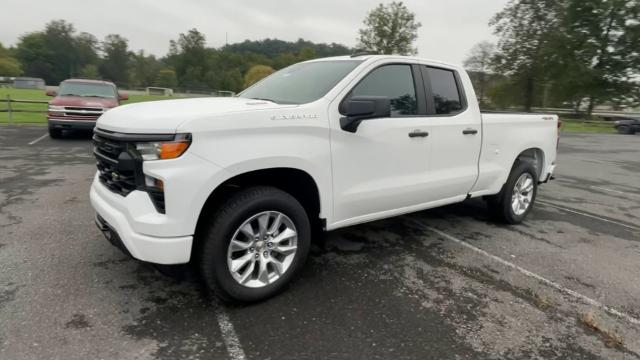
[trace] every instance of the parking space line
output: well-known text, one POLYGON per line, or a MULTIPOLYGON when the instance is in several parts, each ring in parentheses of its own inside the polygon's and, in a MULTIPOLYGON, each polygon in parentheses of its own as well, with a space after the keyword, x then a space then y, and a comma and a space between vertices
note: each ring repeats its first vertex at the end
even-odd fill
POLYGON ((456 243, 493 260, 499 263, 547 285, 561 292, 574 297, 603 310, 610 314, 636 325, 640 325, 640 320, 628 314, 610 307, 577 292, 545 278, 542 276, 528 270, 479 248, 463 240, 458 239, 442 231, 427 225, 425 225, 416 220, 413 220, 419 227, 428 230, 456 243))
POLYGON ((222 334, 223 339, 229 355, 232 360, 245 360, 246 357, 236 333, 234 327, 229 318, 227 314, 221 309, 217 309, 217 319, 220 330, 222 334))
POLYGON ((581 212, 576 210, 566 208, 550 203, 543 201, 537 200, 535 201, 543 205, 556 208, 565 211, 592 218, 605 222, 611 223, 617 225, 636 231, 640 231, 640 228, 616 221, 604 218, 594 215, 586 213, 581 212))
POLYGON ((47 133, 38 138, 28 143, 28 145, 32 145, 45 138, 49 136, 49 134, 47 133))
POLYGON ((594 186, 590 186, 591 188, 609 192, 611 192, 627 196, 631 196, 636 197, 640 196, 640 195, 633 193, 626 192, 602 187, 594 186))

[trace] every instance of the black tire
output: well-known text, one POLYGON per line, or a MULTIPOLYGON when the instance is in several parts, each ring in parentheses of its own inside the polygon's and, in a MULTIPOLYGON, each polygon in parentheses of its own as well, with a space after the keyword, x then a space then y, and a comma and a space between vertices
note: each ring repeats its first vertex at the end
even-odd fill
POLYGON ((62 138, 62 129, 58 129, 49 127, 49 134, 50 138, 57 139, 62 138))
POLYGON ((620 125, 622 126, 618 126, 617 130, 619 134, 631 134, 633 133, 630 126, 624 125, 620 125))
POLYGON ((211 222, 204 227, 200 235, 198 251, 196 258, 201 277, 208 289, 212 291, 217 297, 226 302, 233 301, 247 303, 261 301, 279 293, 301 269, 305 261, 309 251, 311 236, 311 228, 308 216, 302 205, 291 195, 276 188, 264 186, 259 186, 245 189, 235 194, 221 206, 211 217, 211 222), (253 288, 244 286, 234 279, 227 265, 227 250, 234 234, 239 227, 249 218, 264 211, 277 211, 287 216, 293 223, 297 232, 297 249, 290 267, 277 279, 272 283, 263 287, 253 288))
POLYGON ((496 195, 487 197, 487 204, 492 212, 499 221, 509 224, 517 224, 522 222, 533 207, 537 193, 538 178, 535 169, 531 163, 518 161, 514 165, 506 183, 503 186, 500 192, 496 195), (524 173, 529 173, 533 180, 532 197, 528 206, 523 214, 516 214, 512 207, 512 194, 517 181, 524 173))

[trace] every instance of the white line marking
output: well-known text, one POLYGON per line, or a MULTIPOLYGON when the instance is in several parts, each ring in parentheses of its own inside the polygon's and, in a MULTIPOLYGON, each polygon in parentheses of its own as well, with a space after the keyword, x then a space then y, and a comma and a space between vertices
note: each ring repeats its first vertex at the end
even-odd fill
POLYGON ((550 203, 544 201, 536 200, 540 204, 556 208, 565 211, 573 213, 592 218, 602 221, 614 224, 637 231, 640 231, 640 228, 612 220, 589 214, 574 210, 566 208, 550 203))
POLYGON ((602 187, 594 186, 589 186, 592 188, 605 191, 611 192, 627 196, 633 196, 635 197, 640 196, 640 195, 633 193, 616 190, 606 188, 602 187))
POLYGON ((227 314, 220 308, 217 312, 217 319, 227 351, 231 359, 236 360, 245 360, 246 357, 236 333, 234 327, 229 318, 227 314))
POLYGON ((45 138, 49 136, 49 134, 47 133, 38 138, 28 143, 28 145, 32 145, 45 138))
POLYGON ((605 305, 588 297, 554 282, 501 258, 486 251, 476 247, 465 241, 456 238, 430 226, 425 225, 415 220, 414 220, 417 225, 440 235, 460 245, 472 250, 493 260, 499 263, 537 280, 564 293, 579 299, 591 305, 601 309, 615 316, 623 319, 635 325, 640 325, 640 320, 630 315, 605 305))

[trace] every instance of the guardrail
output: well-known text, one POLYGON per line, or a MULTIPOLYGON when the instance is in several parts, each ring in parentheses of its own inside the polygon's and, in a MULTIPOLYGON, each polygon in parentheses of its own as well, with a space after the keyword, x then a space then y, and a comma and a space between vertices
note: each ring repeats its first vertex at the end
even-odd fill
POLYGON ((0 109, 0 113, 8 113, 8 121, 10 124, 13 123, 13 113, 47 113, 48 111, 47 109, 43 110, 19 109, 15 109, 11 104, 48 104, 50 101, 42 100, 27 100, 11 99, 10 95, 6 95, 8 96, 1 102, 6 104, 6 109, 0 109))

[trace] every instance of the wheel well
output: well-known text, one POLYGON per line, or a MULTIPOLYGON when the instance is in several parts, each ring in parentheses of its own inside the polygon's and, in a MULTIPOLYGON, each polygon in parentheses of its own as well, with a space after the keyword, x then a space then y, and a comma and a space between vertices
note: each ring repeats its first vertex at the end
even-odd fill
POLYGON ((536 172, 537 178, 539 180, 543 170, 544 166, 544 153, 541 149, 537 148, 530 148, 523 151, 517 156, 516 161, 527 162, 531 163, 534 168, 536 172))
POLYGON ((199 216, 198 223, 196 229, 196 234, 200 232, 202 228, 206 223, 207 214, 211 214, 232 196, 236 193, 245 188, 258 185, 267 186, 272 186, 288 193, 295 197, 305 209, 313 226, 324 227, 323 221, 320 217, 320 201, 318 188, 313 178, 306 172, 298 169, 290 168, 271 168, 265 169, 257 170, 237 175, 227 180, 216 188, 210 195, 205 204, 199 216))

